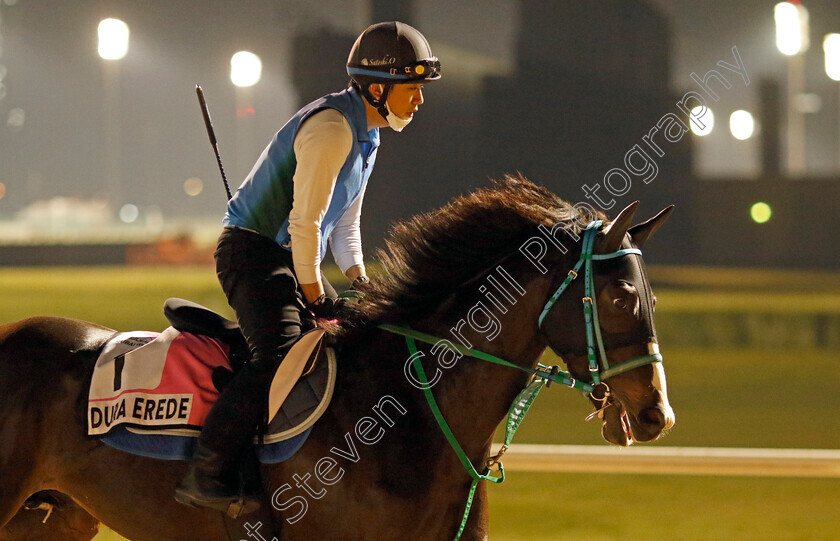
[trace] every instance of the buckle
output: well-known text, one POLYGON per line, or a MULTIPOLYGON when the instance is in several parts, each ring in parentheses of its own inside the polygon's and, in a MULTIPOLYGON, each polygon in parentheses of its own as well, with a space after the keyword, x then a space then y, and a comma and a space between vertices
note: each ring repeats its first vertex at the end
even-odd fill
POLYGON ((559 365, 553 365, 549 373, 550 377, 545 379, 547 379, 546 386, 548 388, 554 380, 554 377, 559 373, 560 369, 559 365))
POLYGON ((486 465, 487 469, 491 471, 500 471, 501 467, 501 458, 509 448, 507 444, 503 444, 497 454, 493 456, 488 458, 486 465))

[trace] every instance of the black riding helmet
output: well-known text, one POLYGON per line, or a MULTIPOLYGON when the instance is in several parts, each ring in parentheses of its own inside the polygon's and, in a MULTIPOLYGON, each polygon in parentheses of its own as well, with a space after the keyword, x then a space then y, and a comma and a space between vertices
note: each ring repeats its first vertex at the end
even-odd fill
POLYGON ((386 119, 388 114, 385 105, 391 85, 416 81, 427 82, 437 80, 441 77, 439 60, 432 54, 426 38, 416 29, 405 23, 393 21, 375 24, 367 28, 357 39, 350 52, 347 63, 347 73, 366 99, 386 119), (378 100, 369 93, 369 84, 381 83, 385 85, 381 96, 378 100))

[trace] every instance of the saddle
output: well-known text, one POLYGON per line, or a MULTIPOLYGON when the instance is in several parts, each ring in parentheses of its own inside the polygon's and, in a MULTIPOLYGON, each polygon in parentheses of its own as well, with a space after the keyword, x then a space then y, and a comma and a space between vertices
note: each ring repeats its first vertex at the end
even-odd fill
MULTIPOLYGON (((104 443, 132 453, 164 459, 188 459, 207 413, 221 390, 237 369, 247 362, 249 351, 237 324, 196 303, 176 298, 165 301, 164 314, 172 326, 161 333, 144 332, 118 333, 103 347, 92 377, 88 406, 88 434, 102 437, 104 443)), ((335 350, 324 345, 325 330, 317 328, 302 335, 277 369, 269 391, 267 431, 257 437, 259 460, 268 463, 278 462, 291 456, 304 442, 312 426, 329 406, 336 379, 335 350)))
MULTIPOLYGON (((276 372, 269 390, 268 425, 280 414, 278 425, 289 430, 280 435, 272 434, 271 441, 280 441, 301 432, 313 424, 315 419, 310 423, 301 422, 299 426, 293 426, 301 416, 301 412, 321 404, 323 392, 319 392, 325 386, 322 378, 309 382, 308 377, 314 373, 322 353, 325 329, 316 328, 302 334, 286 355, 276 372), (306 386, 297 386, 301 381, 306 382, 313 394, 309 395, 305 393, 306 386), (318 404, 313 404, 313 398, 317 399, 318 404)), ((232 371, 227 372, 218 368, 213 371, 213 382, 217 389, 221 390, 235 371, 248 361, 250 354, 246 341, 237 323, 231 321, 203 306, 188 300, 177 298, 171 298, 164 302, 164 314, 172 327, 180 331, 216 338, 228 344, 230 348, 229 357, 232 371)), ((335 363, 334 352, 331 347, 323 351, 326 355, 326 361, 335 363)), ((330 384, 330 396, 333 389, 330 384)), ((328 406, 328 400, 323 405, 328 406)))

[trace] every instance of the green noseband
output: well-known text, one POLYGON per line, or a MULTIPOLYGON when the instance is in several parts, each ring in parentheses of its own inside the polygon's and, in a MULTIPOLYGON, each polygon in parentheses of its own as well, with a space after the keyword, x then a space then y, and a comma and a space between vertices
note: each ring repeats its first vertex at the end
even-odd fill
POLYGON ((556 303, 560 296, 577 276, 581 268, 584 267, 584 286, 583 309, 586 328, 587 346, 587 353, 590 374, 594 387, 609 378, 641 366, 663 361, 658 349, 658 345, 652 342, 648 344, 648 354, 611 367, 603 343, 598 317, 592 261, 612 259, 628 255, 641 255, 642 251, 636 248, 622 249, 606 254, 593 254, 595 239, 599 230, 604 225, 602 220, 590 222, 585 231, 580 258, 563 282, 547 302, 538 319, 538 326, 541 330, 545 318, 556 303), (600 355, 601 362, 599 366, 597 355, 600 355))

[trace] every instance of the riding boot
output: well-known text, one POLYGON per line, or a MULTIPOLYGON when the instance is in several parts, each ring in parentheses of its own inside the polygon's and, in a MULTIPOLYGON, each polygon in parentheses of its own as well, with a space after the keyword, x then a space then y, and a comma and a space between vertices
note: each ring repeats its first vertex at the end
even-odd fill
POLYGON ((193 455, 193 464, 187 476, 176 489, 175 499, 183 504, 210 508, 227 511, 231 505, 240 499, 237 485, 228 478, 233 477, 229 471, 229 462, 226 457, 206 447, 199 441, 196 445, 193 455))
POLYGON ((238 372, 224 389, 208 415, 194 451, 192 466, 187 476, 176 489, 176 500, 183 504, 228 511, 241 506, 237 514, 249 513, 259 508, 259 502, 253 494, 243 494, 239 483, 238 466, 244 453, 248 450, 256 428, 262 419, 265 411, 265 393, 272 371, 256 369, 253 364, 247 364, 238 372))

